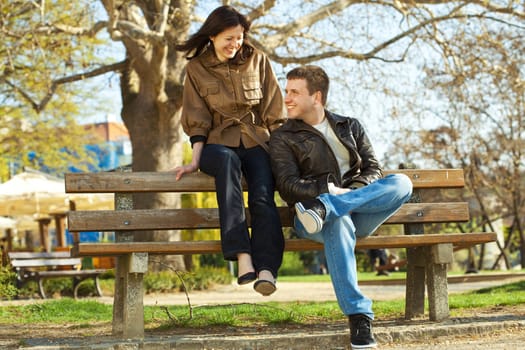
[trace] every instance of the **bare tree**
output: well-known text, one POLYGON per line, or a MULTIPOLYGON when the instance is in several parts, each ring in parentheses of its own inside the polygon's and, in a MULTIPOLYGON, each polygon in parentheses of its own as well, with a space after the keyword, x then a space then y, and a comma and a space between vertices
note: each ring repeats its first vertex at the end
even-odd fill
POLYGON ((406 131, 412 134, 409 146, 402 137, 397 141, 406 149, 415 150, 410 155, 433 161, 437 166, 465 168, 467 184, 479 209, 480 225, 488 230, 494 231, 492 224, 496 219, 506 219, 510 230, 494 267, 502 258, 509 268, 509 259, 505 253, 513 249, 519 251, 521 266, 525 266, 525 244, 523 228, 523 218, 525 213, 523 152, 525 143, 525 80, 523 68, 525 61, 525 47, 519 31, 488 26, 482 31, 460 30, 456 36, 441 44, 443 57, 439 65, 428 68, 427 86, 441 95, 444 108, 438 112, 440 126, 415 132, 413 128, 406 131), (516 248, 510 245, 519 242, 516 248))

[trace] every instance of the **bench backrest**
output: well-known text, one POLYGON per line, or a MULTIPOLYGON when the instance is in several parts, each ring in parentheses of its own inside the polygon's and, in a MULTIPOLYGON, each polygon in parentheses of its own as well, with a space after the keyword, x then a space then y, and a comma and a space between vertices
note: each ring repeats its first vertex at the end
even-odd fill
POLYGON ((72 267, 81 266, 82 261, 81 258, 75 257, 70 257, 70 252, 54 252, 50 253, 46 252, 8 252, 8 256, 11 266, 15 268, 30 268, 45 267, 49 268, 61 266, 67 266, 72 267))
MULTIPOLYGON (((214 208, 192 208, 190 209, 168 209, 73 211, 68 214, 68 229, 72 232, 101 231, 129 231, 183 229, 207 229, 219 227, 218 209, 214 208)), ((213 178, 202 173, 196 173, 184 176, 181 180, 176 181, 173 173, 161 172, 104 172, 100 173, 77 173, 65 174, 66 193, 113 193, 124 196, 130 193, 163 192, 191 193, 196 192, 213 192, 215 188, 213 178)), ((407 203, 393 216, 388 220, 386 224, 413 224, 459 222, 469 221, 468 203, 464 202, 439 202, 434 201, 422 202, 420 192, 429 189, 437 189, 460 188, 464 186, 463 169, 416 170, 412 169, 386 171, 385 173, 403 173, 410 177, 413 183, 415 196, 411 203, 407 203)), ((287 227, 292 225, 289 207, 284 206, 279 208, 283 225, 287 227)))

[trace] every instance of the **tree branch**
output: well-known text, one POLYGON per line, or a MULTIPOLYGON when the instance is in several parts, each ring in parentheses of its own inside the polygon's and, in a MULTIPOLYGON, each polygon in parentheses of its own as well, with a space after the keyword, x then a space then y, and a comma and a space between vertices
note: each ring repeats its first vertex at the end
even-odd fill
POLYGON ((265 0, 261 5, 256 8, 254 8, 251 12, 247 14, 247 18, 249 18, 251 22, 252 21, 265 15, 269 10, 275 6, 276 1, 274 0, 265 0))
POLYGON ((82 80, 105 74, 112 71, 120 71, 126 68, 128 64, 128 59, 123 61, 119 62, 94 69, 94 70, 65 77, 58 79, 52 81, 50 87, 45 95, 40 102, 34 101, 32 97, 19 87, 7 79, 4 79, 5 83, 12 87, 17 92, 26 100, 30 103, 32 108, 38 113, 42 112, 53 96, 56 90, 59 86, 64 84, 82 80))
MULTIPOLYGON (((416 32, 430 24, 452 20, 475 18, 482 18, 492 20, 492 17, 488 17, 483 14, 469 14, 459 13, 453 15, 449 14, 438 17, 433 17, 421 22, 405 31, 387 40, 376 46, 367 52, 361 53, 357 53, 350 50, 338 49, 330 51, 321 52, 317 54, 309 55, 301 57, 287 57, 278 55, 265 49, 265 46, 258 42, 253 40, 255 45, 267 53, 270 58, 277 62, 284 65, 294 63, 304 64, 329 58, 336 57, 341 57, 358 60, 364 60, 375 59, 387 62, 399 62, 403 60, 403 57, 395 59, 387 59, 377 56, 378 53, 397 42, 408 37, 416 32)), ((265 39, 265 44, 268 42, 265 39)))
POLYGON ((105 21, 99 21, 90 28, 82 27, 75 27, 63 24, 59 24, 47 25, 37 27, 34 31, 37 33, 52 34, 62 33, 79 36, 86 35, 90 37, 93 37, 99 32, 103 29, 106 28, 109 22, 105 21))

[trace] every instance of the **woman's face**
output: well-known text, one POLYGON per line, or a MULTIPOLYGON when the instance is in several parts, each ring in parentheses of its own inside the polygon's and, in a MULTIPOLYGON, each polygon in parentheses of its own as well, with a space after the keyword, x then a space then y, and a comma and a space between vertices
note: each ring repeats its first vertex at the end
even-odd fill
POLYGON ((240 25, 236 25, 238 26, 227 28, 222 32, 215 36, 209 37, 212 42, 218 59, 222 62, 226 61, 233 58, 238 51, 242 45, 244 36, 244 28, 240 25))

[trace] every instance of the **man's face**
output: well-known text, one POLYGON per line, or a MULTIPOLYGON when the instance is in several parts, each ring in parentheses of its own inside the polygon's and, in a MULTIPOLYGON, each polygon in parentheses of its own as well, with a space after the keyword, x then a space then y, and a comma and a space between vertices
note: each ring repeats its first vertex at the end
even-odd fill
POLYGON ((284 101, 287 108, 287 114, 290 119, 303 119, 314 112, 314 107, 316 100, 315 98, 316 94, 310 95, 307 87, 307 83, 305 79, 288 79, 285 90, 285 97, 284 101))

